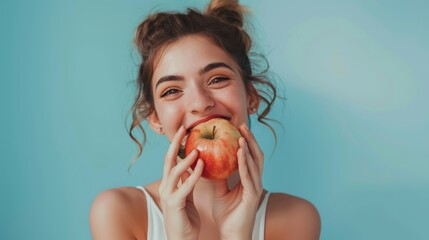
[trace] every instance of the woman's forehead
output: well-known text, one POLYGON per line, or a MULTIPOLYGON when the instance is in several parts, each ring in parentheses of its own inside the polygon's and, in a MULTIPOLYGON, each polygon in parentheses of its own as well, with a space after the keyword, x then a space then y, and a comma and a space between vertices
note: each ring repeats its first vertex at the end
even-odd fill
POLYGON ((210 38, 203 35, 189 35, 172 42, 160 49, 156 55, 154 63, 154 78, 158 78, 160 74, 177 74, 188 71, 197 71, 199 70, 208 64, 215 62, 223 62, 232 67, 234 71, 238 71, 238 65, 230 55, 217 45, 210 38))

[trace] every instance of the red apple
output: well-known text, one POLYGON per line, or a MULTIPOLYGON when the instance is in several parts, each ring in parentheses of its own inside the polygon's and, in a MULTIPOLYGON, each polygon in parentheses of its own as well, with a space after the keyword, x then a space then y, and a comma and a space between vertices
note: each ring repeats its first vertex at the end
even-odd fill
MULTIPOLYGON (((191 129, 189 134, 187 137, 185 145, 185 151, 186 157, 192 150, 197 149, 199 153, 198 157, 204 161, 204 167, 202 175, 203 177, 211 179, 227 179, 238 167, 237 156, 237 152, 239 148, 239 144, 238 141, 241 135, 238 129, 226 119, 218 118, 213 118, 205 122, 199 124, 191 129)), ((194 169, 197 161, 190 167, 194 169)))

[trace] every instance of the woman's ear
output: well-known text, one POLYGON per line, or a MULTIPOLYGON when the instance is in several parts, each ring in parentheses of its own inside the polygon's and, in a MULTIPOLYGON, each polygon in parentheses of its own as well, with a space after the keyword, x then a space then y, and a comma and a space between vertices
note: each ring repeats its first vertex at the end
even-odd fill
POLYGON ((253 114, 257 112, 260 102, 260 98, 256 88, 255 88, 253 84, 249 84, 248 101, 248 110, 247 108, 248 114, 253 114))
POLYGON ((148 122, 151 128, 157 133, 163 135, 164 133, 164 131, 161 123, 156 112, 157 111, 153 111, 148 117, 148 122))

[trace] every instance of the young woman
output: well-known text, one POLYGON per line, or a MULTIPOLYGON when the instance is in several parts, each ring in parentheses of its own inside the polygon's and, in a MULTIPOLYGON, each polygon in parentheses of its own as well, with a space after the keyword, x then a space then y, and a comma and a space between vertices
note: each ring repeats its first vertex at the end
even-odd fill
POLYGON ((130 135, 140 146, 140 156, 142 147, 132 135, 132 130, 137 126, 145 133, 140 123, 146 119, 154 131, 167 137, 171 143, 163 157, 164 167, 162 179, 142 187, 128 187, 112 189, 99 194, 93 203, 90 219, 93 239, 206 239, 230 239, 234 240, 267 239, 319 239, 320 221, 318 213, 314 206, 306 200, 288 194, 267 192, 262 185, 262 176, 264 155, 248 126, 250 114, 258 114, 258 121, 263 123, 276 97, 275 89, 269 81, 253 74, 248 54, 251 47, 251 40, 243 28, 243 7, 235 1, 212 1, 204 13, 189 9, 186 13, 159 13, 149 16, 136 30, 135 42, 142 57, 137 83, 139 88, 133 110, 133 123, 130 129, 130 135), (225 118, 239 129, 242 136, 239 140, 238 169, 232 176, 224 180, 207 179, 201 176, 204 165, 196 150, 182 159, 178 157, 179 150, 188 130, 198 123, 217 117, 225 118), (194 162, 198 163, 193 171, 189 168, 194 162), (266 89, 271 89, 271 96, 266 89))

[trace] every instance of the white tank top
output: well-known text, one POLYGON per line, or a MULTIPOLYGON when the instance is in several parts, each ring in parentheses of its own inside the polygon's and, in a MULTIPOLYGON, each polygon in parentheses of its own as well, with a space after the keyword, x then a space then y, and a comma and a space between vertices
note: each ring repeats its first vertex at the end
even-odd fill
MULTIPOLYGON (((147 201, 148 222, 147 231, 147 240, 167 240, 166 231, 165 231, 163 215, 161 211, 158 207, 153 199, 144 187, 138 185, 137 188, 143 191, 146 197, 147 201)), ((269 197, 270 193, 267 192, 258 210, 256 215, 254 227, 253 229, 252 240, 264 240, 265 220, 266 210, 269 197)))

